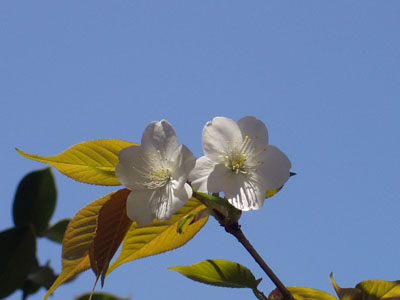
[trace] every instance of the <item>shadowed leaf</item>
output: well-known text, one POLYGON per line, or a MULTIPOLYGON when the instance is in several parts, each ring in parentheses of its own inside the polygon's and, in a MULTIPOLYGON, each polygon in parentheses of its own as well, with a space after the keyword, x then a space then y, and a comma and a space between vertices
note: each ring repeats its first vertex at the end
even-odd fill
POLYGON ((104 285, 104 280, 110 261, 124 238, 132 222, 128 217, 126 213, 126 203, 130 190, 128 189, 122 189, 112 195, 110 199, 104 204, 99 213, 96 232, 90 253, 91 266, 96 275, 97 279, 101 276, 102 286, 104 285))
POLYGON ((45 237, 46 237, 51 240, 58 243, 62 243, 65 232, 70 221, 70 219, 64 219, 62 220, 61 220, 49 228, 47 232, 45 233, 45 237))
MULTIPOLYGON (((111 294, 107 293, 94 293, 92 296, 91 300, 130 300, 131 298, 132 297, 126 298, 121 298, 111 294)), ((86 293, 86 294, 79 296, 74 299, 78 300, 88 300, 90 297, 90 293, 86 293)))
POLYGON ((54 282, 57 277, 54 273, 53 269, 47 265, 43 266, 39 266, 37 265, 30 271, 24 284, 22 289, 23 291, 23 299, 26 299, 30 295, 36 293, 39 288, 43 287, 49 289, 54 282))
POLYGON ((134 145, 133 143, 116 139, 103 139, 99 140, 96 140, 84 142, 73 146, 62 153, 54 156, 43 156, 26 153, 18 149, 17 150, 20 154, 30 159, 50 164, 59 170, 59 171, 75 180, 90 184, 107 185, 121 185, 121 184, 115 174, 115 168, 119 161, 118 154, 124 148, 134 145))
POLYGON ((360 289, 356 288, 341 288, 336 282, 333 277, 333 275, 331 272, 330 276, 332 283, 337 294, 340 300, 359 300, 363 299, 362 296, 362 292, 360 289))
POLYGON ((36 261, 36 239, 30 227, 26 227, 22 228, 12 228, 0 233, 0 298, 4 298, 12 293, 16 290, 23 287, 25 281, 29 273, 36 261))
POLYGON ((102 207, 112 196, 115 192, 103 197, 93 202, 82 209, 78 213, 70 222, 65 233, 63 241, 62 262, 62 271, 54 283, 48 291, 44 299, 46 299, 62 284, 82 272, 90 268, 89 250, 93 242, 94 236, 97 226, 97 220, 99 212, 102 207))
POLYGON ((53 214, 56 204, 57 193, 54 178, 50 168, 35 171, 28 174, 22 179, 17 188, 13 206, 13 214, 14 222, 16 227, 25 227, 31 224, 34 226, 35 232, 38 235, 42 235, 47 230, 49 222, 53 214))
POLYGON ((246 267, 235 262, 219 259, 211 259, 189 266, 177 266, 168 268, 176 271, 193 280, 207 284, 224 287, 257 289, 258 282, 250 270, 246 267))
POLYGON ((151 224, 143 227, 138 226, 136 222, 132 224, 125 237, 120 255, 114 263, 109 268, 108 273, 112 272, 117 267, 127 262, 137 259, 165 252, 182 246, 188 242, 205 224, 208 220, 208 216, 186 227, 183 233, 178 232, 180 225, 187 215, 200 211, 207 208, 194 198, 191 198, 178 212, 174 214, 171 220, 163 221, 164 222, 155 221, 151 224))

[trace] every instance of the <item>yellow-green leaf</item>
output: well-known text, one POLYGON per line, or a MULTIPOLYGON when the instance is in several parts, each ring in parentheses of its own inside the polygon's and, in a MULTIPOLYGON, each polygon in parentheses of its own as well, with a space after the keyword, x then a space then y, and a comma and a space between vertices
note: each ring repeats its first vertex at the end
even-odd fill
POLYGON ((208 217, 202 219, 185 228, 184 233, 178 233, 179 226, 186 216, 196 212, 200 211, 206 207, 195 198, 191 198, 178 212, 174 214, 171 220, 163 221, 164 222, 155 221, 149 225, 141 227, 136 224, 138 223, 133 223, 125 237, 120 255, 114 263, 110 267, 108 273, 112 272, 117 267, 127 262, 137 259, 165 252, 182 246, 192 239, 195 234, 204 226, 208 219, 208 217))
POLYGON ((282 185, 282 187, 275 189, 271 190, 267 190, 266 193, 266 197, 265 197, 266 199, 271 197, 278 193, 283 187, 282 185))
POLYGON ((297 300, 337 300, 337 298, 330 294, 322 290, 304 287, 288 287, 288 289, 297 300))
POLYGON ((362 292, 360 289, 356 288, 341 288, 336 282, 333 277, 333 275, 331 272, 330 276, 332 283, 337 294, 340 300, 359 300, 363 299, 362 296, 362 292))
POLYGON ((400 300, 400 281, 394 281, 372 280, 364 281, 359 283, 356 287, 362 291, 363 295, 362 300, 400 300))
POLYGON ((73 146, 62 153, 54 156, 43 156, 27 153, 20 150, 16 149, 20 154, 30 159, 46 163, 52 165, 62 173, 78 181, 91 184, 106 185, 121 185, 115 174, 115 168, 119 161, 118 155, 122 149, 137 144, 117 139, 103 139, 84 142, 73 146))
POLYGON ((220 259, 210 259, 188 266, 177 266, 168 268, 176 271, 193 280, 207 284, 224 287, 245 288, 256 289, 259 283, 248 268, 238 263, 220 259))
POLYGON ((90 268, 89 250, 93 242, 95 233, 97 226, 97 220, 99 212, 102 207, 112 196, 115 192, 96 200, 79 211, 76 215, 70 222, 65 233, 63 241, 62 260, 62 271, 59 275, 56 280, 50 288, 45 296, 45 300, 62 284, 80 273, 90 268))
MULTIPOLYGON (((305 287, 299 287, 293 286, 295 287, 287 287, 287 288, 291 293, 296 300, 338 300, 337 298, 330 294, 322 290, 305 287)), ((269 300, 282 300, 283 296, 281 292, 277 289, 276 289, 272 291, 268 297, 269 300)))

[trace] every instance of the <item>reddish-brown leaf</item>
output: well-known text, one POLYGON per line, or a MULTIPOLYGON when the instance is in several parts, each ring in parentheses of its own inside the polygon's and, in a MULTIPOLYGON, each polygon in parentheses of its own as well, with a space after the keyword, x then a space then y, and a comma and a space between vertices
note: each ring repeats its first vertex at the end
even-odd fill
POLYGON ((111 260, 125 236, 132 223, 132 222, 128 217, 126 213, 126 203, 130 190, 125 188, 118 191, 104 204, 99 213, 97 225, 97 228, 92 246, 90 252, 91 267, 97 276, 96 283, 101 275, 101 284, 104 285, 104 279, 108 269, 111 260))

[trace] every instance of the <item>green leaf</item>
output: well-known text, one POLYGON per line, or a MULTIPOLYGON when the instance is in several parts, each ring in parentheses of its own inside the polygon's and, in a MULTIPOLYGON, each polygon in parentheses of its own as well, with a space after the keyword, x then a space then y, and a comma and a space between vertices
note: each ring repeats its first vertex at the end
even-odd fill
POLYGON ((256 289, 259 282, 255 278, 251 271, 246 267, 238 263, 220 259, 211 259, 189 266, 177 266, 168 268, 176 271, 193 280, 216 286, 227 287, 256 289))
POLYGON ((4 298, 12 293, 16 290, 23 287, 25 281, 30 271, 35 263, 36 249, 36 239, 30 227, 26 227, 22 228, 12 228, 2 232, 0 232, 0 285, 0 298, 4 298))
POLYGON ((360 289, 356 288, 341 288, 336 282, 333 277, 333 275, 331 272, 330 276, 332 283, 337 294, 340 300, 361 300, 362 298, 362 292, 360 289))
POLYGON ((38 236, 44 233, 48 227, 49 222, 53 214, 56 204, 57 194, 54 177, 53 176, 50 168, 44 169, 32 172, 25 176, 18 185, 13 206, 13 214, 14 222, 16 227, 25 227, 31 224, 34 226, 35 232, 38 236))
POLYGON ((45 237, 53 241, 61 244, 62 243, 65 232, 70 221, 70 219, 64 219, 59 221, 48 229, 45 235, 45 237))
MULTIPOLYGON (((305 287, 287 287, 287 288, 291 293, 294 297, 295 299, 300 300, 338 300, 337 298, 330 294, 322 290, 305 287)), ((278 289, 276 289, 269 295, 268 299, 271 300, 280 300, 284 298, 278 289)))
POLYGON ((192 239, 208 221, 208 217, 205 217, 198 221, 188 226, 186 226, 182 233, 178 233, 181 222, 188 216, 207 208, 195 198, 191 198, 187 203, 174 214, 170 220, 160 222, 156 220, 146 226, 139 226, 135 221, 130 227, 124 239, 120 255, 109 268, 107 274, 111 273, 114 269, 125 263, 133 260, 158 254, 181 247, 192 239))
POLYGON ((49 289, 57 277, 54 272, 52 268, 47 265, 43 266, 38 266, 34 267, 28 275, 22 289, 23 291, 23 299, 25 299, 30 295, 35 293, 42 287, 49 289))
POLYGON ((62 153, 54 156, 43 156, 27 153, 20 150, 16 149, 20 154, 30 159, 50 164, 67 176, 75 180, 86 183, 101 185, 121 185, 115 174, 115 168, 119 161, 119 153, 122 149, 137 144, 117 139, 103 139, 84 142, 71 147, 62 153))
POLYGON ((359 283, 356 287, 362 291, 363 295, 361 300, 379 300, 383 299, 388 300, 400 300, 400 281, 394 281, 372 280, 367 281, 363 281, 359 283))
POLYGON ((69 223, 63 240, 62 261, 62 270, 56 280, 50 288, 45 296, 45 300, 62 284, 70 280, 82 272, 85 271, 91 267, 89 255, 89 251, 93 243, 97 227, 98 216, 101 209, 106 202, 111 199, 116 192, 113 192, 98 199, 80 210, 69 223))
MULTIPOLYGON (((111 294, 107 293, 93 293, 91 300, 129 300, 131 299, 131 297, 127 298, 121 298, 111 294)), ((86 300, 90 299, 90 297, 91 293, 86 293, 86 294, 79 296, 74 299, 78 300, 86 300)))

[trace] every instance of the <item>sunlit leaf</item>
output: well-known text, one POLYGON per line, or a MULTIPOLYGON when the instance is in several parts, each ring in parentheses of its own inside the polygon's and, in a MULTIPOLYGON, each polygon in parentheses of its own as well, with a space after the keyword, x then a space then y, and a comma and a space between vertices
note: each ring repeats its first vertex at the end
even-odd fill
POLYGON ((267 190, 266 195, 265 199, 266 197, 266 199, 271 197, 278 193, 283 187, 282 185, 282 187, 275 189, 271 190, 267 190))
MULTIPOLYGON (((111 294, 107 293, 93 293, 91 300, 130 300, 131 298, 132 297, 126 298, 121 298, 111 294)), ((78 300, 88 300, 90 297, 91 293, 86 293, 86 294, 79 296, 74 299, 78 300)))
POLYGON ((149 225, 142 227, 138 226, 136 222, 132 224, 125 237, 120 255, 116 261, 110 266, 108 273, 109 273, 120 265, 133 260, 165 252, 182 246, 192 239, 195 234, 203 227, 208 220, 208 216, 186 227, 183 233, 178 232, 179 226, 187 215, 200 211, 206 207, 194 198, 191 198, 178 212, 174 214, 171 220, 164 221, 162 222, 156 221, 149 225))
POLYGON ((24 227, 33 225, 36 234, 39 235, 43 234, 48 227, 49 222, 53 214, 56 205, 57 193, 54 178, 50 168, 35 171, 28 174, 22 179, 17 188, 13 206, 13 214, 14 222, 16 227, 24 227))
POLYGON ((12 228, 0 233, 0 299, 5 298, 16 290, 23 287, 25 281, 31 269, 34 265, 36 261, 36 239, 30 227, 25 227, 23 228, 12 228))
POLYGON ((356 288, 341 288, 336 282, 333 277, 333 275, 331 272, 330 276, 332 283, 337 294, 340 300, 359 300, 363 299, 362 296, 362 292, 360 289, 356 288))
POLYGON ((66 175, 78 181, 91 184, 106 185, 121 185, 115 174, 115 168, 119 160, 118 155, 121 150, 129 146, 134 145, 133 143, 116 139, 102 139, 100 140, 96 140, 84 142, 73 146, 62 153, 54 156, 43 156, 26 153, 18 149, 17 150, 21 155, 34 160, 50 164, 66 175))
POLYGON ((70 221, 70 219, 65 219, 58 221, 58 222, 49 228, 45 234, 45 238, 46 237, 51 240, 58 243, 62 243, 65 232, 70 221))
POLYGON ((64 235, 62 257, 62 271, 54 283, 47 292, 45 299, 46 299, 62 284, 82 272, 90 268, 89 250, 93 242, 94 236, 97 226, 97 220, 100 209, 112 196, 115 192, 103 197, 93 202, 82 209, 78 213, 70 222, 64 235))
POLYGON ((104 280, 110 261, 124 238, 132 222, 128 217, 126 213, 126 203, 130 190, 128 189, 122 189, 112 195, 110 199, 104 204, 99 213, 96 232, 90 253, 91 266, 96 275, 97 279, 101 276, 102 286, 104 285, 104 280))
MULTIPOLYGON (((337 298, 330 294, 322 290, 305 287, 287 287, 287 288, 291 293, 294 297, 295 299, 300 300, 338 300, 337 298)), ((278 289, 276 289, 269 295, 268 299, 271 300, 280 300, 284 298, 278 289)))
POLYGON ((363 281, 359 283, 356 287, 362 291, 363 295, 362 300, 384 300, 382 299, 389 300, 400 300, 400 281, 394 281, 372 280, 367 281, 363 281))
MULTIPOLYGON (((280 187, 276 189, 271 190, 267 190, 266 192, 266 196, 265 197, 266 199, 271 197, 277 194, 283 187, 283 186, 280 187)), ((290 172, 290 177, 291 177, 297 174, 293 172, 290 172)))
POLYGON ((220 259, 210 259, 190 266, 177 266, 168 268, 176 271, 193 280, 212 285, 224 287, 244 288, 257 289, 258 282, 250 270, 246 267, 238 263, 220 259))

